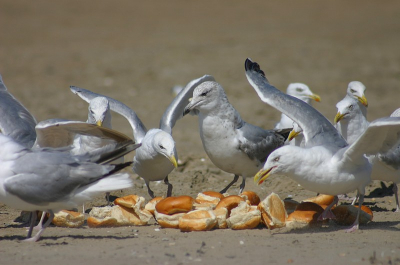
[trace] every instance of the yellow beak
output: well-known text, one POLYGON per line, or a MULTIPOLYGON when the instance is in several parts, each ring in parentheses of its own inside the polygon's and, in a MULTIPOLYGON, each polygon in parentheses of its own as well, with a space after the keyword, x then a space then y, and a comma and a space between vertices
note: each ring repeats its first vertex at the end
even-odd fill
POLYGON ((368 107, 368 102, 364 94, 362 97, 357 97, 357 98, 360 102, 361 103, 366 107, 368 107))
POLYGON ((174 155, 173 154, 170 158, 169 156, 169 159, 176 169, 178 166, 176 159, 174 155))
POLYGON ((298 132, 294 130, 293 130, 289 133, 288 140, 289 141, 291 141, 292 140, 300 134, 302 132, 298 132))
POLYGON ((99 126, 102 126, 102 121, 100 120, 95 123, 99 126))
POLYGON ((313 94, 309 96, 310 98, 318 102, 320 102, 321 101, 320 96, 316 94, 313 94))
POLYGON ((345 114, 340 114, 342 113, 338 112, 335 117, 334 120, 334 124, 338 123, 342 118, 343 120, 343 116, 344 118, 345 114))
POLYGON ((257 173, 254 177, 254 182, 256 185, 260 185, 261 184, 268 178, 270 173, 273 168, 273 167, 267 170, 262 169, 259 171, 257 173))

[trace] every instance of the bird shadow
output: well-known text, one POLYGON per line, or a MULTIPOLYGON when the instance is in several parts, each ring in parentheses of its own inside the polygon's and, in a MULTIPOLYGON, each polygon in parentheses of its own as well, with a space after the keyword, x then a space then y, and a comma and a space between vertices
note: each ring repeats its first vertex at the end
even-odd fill
MULTIPOLYGON (((85 239, 98 239, 96 240, 105 239, 124 240, 128 239, 139 238, 138 237, 134 235, 130 236, 131 235, 122 236, 106 235, 108 236, 87 235, 67 235, 63 236, 42 236, 38 242, 43 244, 44 245, 66 245, 70 243, 64 241, 62 242, 43 242, 44 240, 49 241, 47 240, 58 241, 64 239, 76 239, 80 240, 85 239)), ((0 237, 0 241, 6 240, 9 241, 19 241, 23 242, 26 238, 25 236, 15 235, 9 235, 11 236, 6 236, 0 237)))
POLYGON ((367 198, 380 198, 388 196, 393 196, 394 194, 393 189, 394 185, 393 182, 390 186, 386 186, 386 185, 382 180, 380 183, 381 187, 376 188, 369 193, 369 194, 364 197, 367 198))
MULTIPOLYGON (((341 232, 346 233, 346 229, 350 227, 342 226, 337 224, 331 221, 327 224, 323 225, 315 225, 310 227, 296 228, 283 228, 276 232, 272 231, 273 234, 301 234, 318 233, 322 233, 341 232)), ((361 225, 359 231, 361 232, 363 231, 382 230, 400 232, 400 221, 388 221, 386 222, 371 222, 367 224, 361 225)), ((352 233, 358 233, 356 231, 352 233)))

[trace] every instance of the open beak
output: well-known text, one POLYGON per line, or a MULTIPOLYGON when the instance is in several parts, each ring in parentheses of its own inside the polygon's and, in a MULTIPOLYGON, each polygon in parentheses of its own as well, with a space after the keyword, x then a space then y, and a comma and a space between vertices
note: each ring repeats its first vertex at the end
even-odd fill
POLYGON ((292 140, 300 134, 302 132, 298 132, 294 130, 293 130, 289 133, 288 140, 289 141, 291 141, 292 140))
POLYGON ((368 102, 364 94, 362 97, 357 97, 357 98, 360 102, 361 103, 366 107, 368 107, 368 102))
POLYGON ((309 97, 317 102, 320 102, 321 101, 320 96, 316 94, 313 94, 309 96, 309 97))
POLYGON ((176 169, 178 166, 176 159, 174 155, 173 155, 169 157, 168 157, 171 162, 174 166, 176 169))
POLYGON ((268 178, 270 173, 274 167, 269 168, 271 169, 266 170, 262 169, 259 171, 257 173, 254 177, 254 182, 256 185, 260 185, 261 184, 268 178))
POLYGON ((342 114, 339 112, 338 112, 335 117, 334 120, 334 124, 338 123, 339 121, 343 119, 343 117, 347 114, 342 114))
POLYGON ((100 120, 96 122, 96 126, 97 125, 101 127, 103 122, 100 120))

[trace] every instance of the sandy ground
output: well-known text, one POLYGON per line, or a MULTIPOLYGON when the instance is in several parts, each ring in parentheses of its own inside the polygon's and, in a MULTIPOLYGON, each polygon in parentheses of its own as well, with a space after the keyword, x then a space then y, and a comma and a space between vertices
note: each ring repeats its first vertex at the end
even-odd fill
MULTIPOLYGON (((132 107, 148 128, 157 127, 163 112, 173 98, 171 88, 175 85, 182 85, 205 74, 212 74, 225 89, 229 99, 247 122, 269 129, 280 119, 280 113, 261 102, 245 78, 244 61, 248 56, 259 63, 272 84, 284 91, 290 82, 305 82, 323 101, 313 105, 332 121, 336 111, 335 104, 344 97, 348 82, 355 80, 362 81, 367 87, 366 95, 369 101, 368 116, 370 120, 388 115, 399 106, 398 100, 400 63, 400 3, 396 1, 377 2, 365 1, 339 1, 332 2, 310 1, 207 1, 84 1, 0 1, 0 21, 2 37, 0 43, 0 72, 9 90, 40 120, 56 117, 75 120, 86 120, 87 104, 68 91, 71 84, 109 95, 132 107)), ((0 204, 0 264, 46 263, 69 264, 74 263, 97 264, 113 263, 152 264, 306 264, 400 264, 399 213, 394 213, 395 205, 392 191, 378 181, 367 188, 366 204, 374 209, 374 221, 352 234, 345 233, 341 227, 331 223, 325 227, 299 230, 282 229, 270 231, 265 228, 239 231, 223 230, 204 232, 182 233, 178 230, 162 229, 155 223, 145 227, 131 227, 103 229, 71 229, 51 227, 46 230, 41 240, 34 244, 20 242, 26 235, 26 225, 12 221, 19 215, 19 211, 0 204)), ((197 118, 189 116, 178 122, 173 132, 180 158, 185 164, 170 174, 170 181, 174 186, 174 195, 196 195, 200 191, 221 189, 233 177, 214 166, 204 153, 197 128, 197 118)), ((249 180, 246 188, 255 191, 263 198, 273 191, 284 198, 291 196, 298 201, 316 194, 302 188, 288 178, 272 178, 258 188, 249 180)), ((134 188, 113 195, 138 194, 149 198, 142 180, 133 174, 136 180, 134 188)), ((132 134, 129 124, 122 118, 114 114, 114 128, 128 135, 132 134)), ((157 195, 162 195, 166 190, 164 184, 152 184, 157 195)), ((88 207, 104 204, 103 197, 88 203, 88 207)), ((237 193, 237 185, 229 191, 237 193)))

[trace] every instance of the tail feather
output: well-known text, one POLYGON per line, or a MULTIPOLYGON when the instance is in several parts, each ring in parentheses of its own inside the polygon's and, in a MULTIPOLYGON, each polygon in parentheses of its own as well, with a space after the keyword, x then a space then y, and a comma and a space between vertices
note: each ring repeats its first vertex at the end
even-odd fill
POLYGON ((118 190, 129 188, 133 186, 133 181, 128 173, 118 173, 120 174, 115 174, 101 179, 88 185, 81 187, 77 190, 73 199, 77 204, 90 200, 94 197, 103 193, 118 190))

